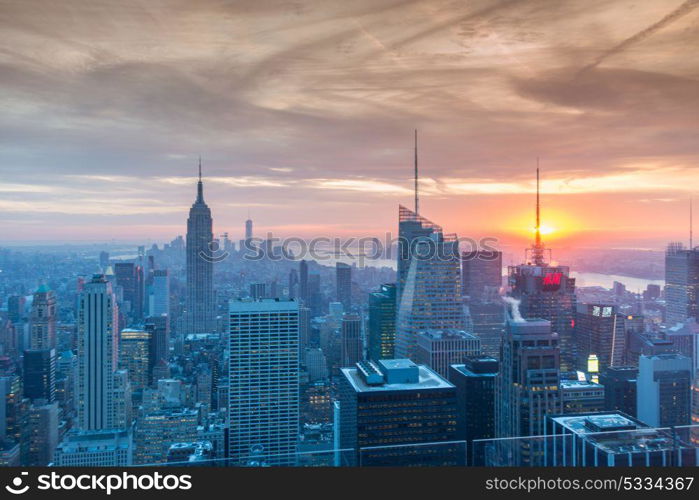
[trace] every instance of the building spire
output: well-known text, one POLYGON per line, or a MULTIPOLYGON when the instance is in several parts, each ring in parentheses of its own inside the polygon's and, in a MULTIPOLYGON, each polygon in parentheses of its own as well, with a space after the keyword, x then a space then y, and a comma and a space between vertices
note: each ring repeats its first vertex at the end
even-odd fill
POLYGON ((414 194, 415 214, 419 214, 419 208, 418 185, 418 159, 417 136, 417 129, 415 129, 414 134, 414 194))
POLYGON ((197 197, 196 203, 204 203, 203 192, 202 173, 201 160, 201 156, 199 156, 198 171, 197 197))
POLYGON ((541 237, 540 205, 540 180, 539 157, 537 157, 536 180, 536 216, 535 237, 535 241, 532 250, 532 255, 535 265, 542 265, 544 262, 544 248, 541 237))

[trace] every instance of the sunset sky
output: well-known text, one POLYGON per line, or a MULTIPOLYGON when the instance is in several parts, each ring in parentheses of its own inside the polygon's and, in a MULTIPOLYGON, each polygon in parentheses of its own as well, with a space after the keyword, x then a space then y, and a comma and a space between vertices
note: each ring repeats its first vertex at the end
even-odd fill
POLYGON ((202 155, 206 200, 212 209, 216 234, 227 231, 238 240, 249 209, 258 231, 285 235, 374 235, 397 230, 397 204, 412 205, 413 128, 420 130, 421 214, 464 237, 492 235, 511 242, 528 236, 533 223, 536 157, 540 157, 545 224, 555 230, 546 240, 568 245, 660 248, 669 240, 687 239, 689 198, 699 190, 699 0, 514 0, 440 1, 354 0, 350 1, 196 0, 0 0, 0 243, 27 240, 167 240, 185 232, 187 210, 194 200, 197 158, 202 155))

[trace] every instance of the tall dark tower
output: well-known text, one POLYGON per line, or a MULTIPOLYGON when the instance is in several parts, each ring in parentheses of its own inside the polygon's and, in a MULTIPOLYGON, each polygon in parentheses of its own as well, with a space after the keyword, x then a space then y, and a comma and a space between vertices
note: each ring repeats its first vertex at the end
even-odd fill
POLYGON ((186 316, 187 333, 205 333, 214 331, 216 327, 214 309, 213 276, 213 263, 211 259, 207 258, 211 253, 210 245, 213 239, 211 211, 204 201, 201 173, 201 160, 199 160, 199 178, 197 186, 197 198, 190 210, 187 224, 186 247, 186 279, 187 283, 186 316))
POLYGON ((508 283, 511 288, 510 295, 521 301, 521 310, 523 317, 531 319, 540 318, 551 322, 552 332, 558 334, 560 345, 560 365, 562 373, 575 370, 575 345, 573 339, 574 314, 576 309, 575 278, 570 277, 570 270, 568 266, 554 265, 548 262, 545 257, 547 251, 541 239, 539 183, 539 170, 537 165, 536 227, 534 244, 526 252, 525 263, 508 267, 508 283))
POLYGON ((245 222, 245 240, 248 241, 252 240, 253 236, 253 222, 251 218, 250 219, 250 215, 248 212, 248 218, 245 222))

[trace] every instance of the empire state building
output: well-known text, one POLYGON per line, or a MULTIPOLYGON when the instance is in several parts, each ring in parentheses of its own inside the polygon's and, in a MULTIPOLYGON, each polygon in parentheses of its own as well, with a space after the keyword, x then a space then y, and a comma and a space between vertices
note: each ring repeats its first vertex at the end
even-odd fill
POLYGON ((199 178, 197 186, 197 197, 189 212, 187 224, 186 247, 186 283, 187 287, 186 306, 186 317, 187 333, 207 333, 215 331, 216 327, 214 308, 213 277, 213 262, 208 257, 211 253, 210 245, 213 240, 211 211, 204 201, 201 174, 201 160, 199 166, 199 178))

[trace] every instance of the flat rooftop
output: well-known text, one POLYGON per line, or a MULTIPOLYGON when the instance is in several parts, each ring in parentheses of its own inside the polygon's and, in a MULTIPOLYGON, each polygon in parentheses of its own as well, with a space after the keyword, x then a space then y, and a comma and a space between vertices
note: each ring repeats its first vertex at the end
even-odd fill
MULTIPOLYGON (((340 369, 344 376, 358 393, 383 392, 412 390, 421 389, 445 389, 454 388, 455 386, 442 378, 428 367, 423 365, 417 365, 419 382, 415 383, 384 383, 380 385, 370 385, 366 384, 362 376, 358 371, 356 367, 340 369)), ((416 365, 409 360, 397 359, 399 360, 381 360, 389 364, 394 364, 389 368, 409 368, 416 365)))
MULTIPOLYGON (((552 419, 606 453, 615 454, 640 453, 655 451, 671 450, 676 448, 676 444, 670 434, 650 427, 643 423, 619 413, 609 413, 553 417, 552 419)), ((686 447, 686 443, 677 443, 681 447, 686 447)))
POLYGON ((590 389, 599 390, 603 390, 603 385, 589 381, 569 380, 561 380, 560 385, 562 389, 579 390, 590 389))

